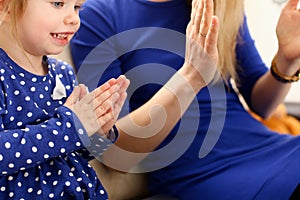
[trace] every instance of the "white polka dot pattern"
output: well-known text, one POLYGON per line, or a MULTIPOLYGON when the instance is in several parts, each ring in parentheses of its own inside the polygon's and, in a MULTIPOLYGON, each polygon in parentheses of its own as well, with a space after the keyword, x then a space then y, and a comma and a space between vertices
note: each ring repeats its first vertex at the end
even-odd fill
POLYGON ((0 199, 107 199, 107 194, 98 179, 93 169, 89 166, 88 161, 92 158, 90 154, 83 146, 79 135, 82 125, 75 120, 72 111, 63 106, 66 98, 55 100, 52 99, 52 93, 55 86, 55 77, 58 76, 65 87, 67 95, 70 95, 76 82, 75 74, 70 66, 65 63, 44 57, 44 62, 49 64, 49 73, 45 76, 38 76, 28 72, 16 65, 1 48, 0 50, 0 78, 1 82, 0 86, 1 90, 0 97, 0 144, 1 148, 0 155, 0 199))

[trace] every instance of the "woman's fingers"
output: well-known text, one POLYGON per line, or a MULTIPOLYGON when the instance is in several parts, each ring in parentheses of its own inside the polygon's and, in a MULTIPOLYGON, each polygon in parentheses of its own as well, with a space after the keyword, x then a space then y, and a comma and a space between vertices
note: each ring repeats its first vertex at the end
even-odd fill
POLYGON ((194 4, 195 7, 192 9, 193 15, 192 13, 194 20, 193 24, 195 27, 195 29, 197 32, 200 31, 200 26, 203 15, 204 1, 202 0, 198 1, 200 0, 195 0, 192 2, 196 2, 194 4))
MULTIPOLYGON (((200 45, 204 48, 206 45, 206 41, 212 42, 212 38, 210 37, 207 41, 207 37, 211 29, 210 28, 213 22, 212 21, 214 14, 214 7, 213 0, 193 0, 192 12, 191 16, 191 20, 187 28, 187 36, 194 40, 198 41, 200 45)), ((209 35, 213 36, 213 33, 209 35)))
POLYGON ((202 14, 199 31, 200 36, 206 38, 211 22, 212 17, 214 13, 213 6, 213 0, 203 0, 200 2, 204 5, 203 6, 202 10, 199 11, 203 13, 202 14))
POLYGON ((204 49, 205 49, 205 52, 207 52, 215 62, 215 64, 217 64, 218 58, 217 44, 218 40, 219 28, 219 22, 217 17, 213 16, 212 19, 212 20, 207 36, 204 49))
POLYGON ((192 3, 191 17, 190 22, 191 25, 194 25, 195 23, 196 18, 195 17, 197 12, 196 11, 197 5, 198 7, 199 0, 193 0, 192 3))
POLYGON ((286 3, 285 7, 289 9, 295 10, 296 9, 297 11, 298 8, 299 0, 290 0, 286 3))
POLYGON ((187 38, 186 43, 186 47, 185 62, 189 64, 186 66, 193 66, 200 73, 201 77, 200 82, 202 81, 207 84, 213 80, 215 76, 217 69, 216 65, 218 62, 218 50, 217 46, 219 27, 219 23, 218 19, 214 14, 214 7, 213 0, 193 0, 193 12, 191 17, 193 20, 188 25, 186 33, 187 38))
POLYGON ((277 65, 281 67, 280 71, 283 73, 293 75, 299 69, 300 47, 300 12, 297 7, 298 3, 298 0, 288 0, 286 4, 283 8, 280 15, 276 28, 276 33, 278 40, 277 65))

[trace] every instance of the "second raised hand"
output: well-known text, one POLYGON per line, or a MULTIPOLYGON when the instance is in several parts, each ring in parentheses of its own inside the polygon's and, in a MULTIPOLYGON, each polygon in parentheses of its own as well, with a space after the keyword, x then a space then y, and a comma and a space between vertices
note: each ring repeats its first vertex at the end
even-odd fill
POLYGON ((278 21, 276 28, 276 32, 278 40, 278 50, 276 58, 277 64, 276 62, 278 68, 281 73, 286 75, 291 76, 295 74, 299 68, 300 64, 300 19, 299 0, 288 0, 286 4, 283 8, 278 21))

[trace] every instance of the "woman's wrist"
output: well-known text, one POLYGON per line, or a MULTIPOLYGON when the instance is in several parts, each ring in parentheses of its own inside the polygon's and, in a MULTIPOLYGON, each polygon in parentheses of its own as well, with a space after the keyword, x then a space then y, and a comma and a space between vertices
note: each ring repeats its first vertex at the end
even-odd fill
POLYGON ((183 66, 179 71, 178 69, 178 74, 184 78, 190 85, 193 88, 194 92, 198 93, 201 89, 207 85, 209 83, 205 83, 205 82, 198 69, 191 65, 193 64, 186 63, 185 62, 183 66))
POLYGON ((284 73, 283 73, 279 70, 277 65, 276 63, 277 55, 275 55, 272 61, 271 66, 271 73, 274 78, 279 81, 283 83, 287 83, 296 82, 300 79, 300 71, 298 68, 297 72, 292 75, 288 75, 284 73))

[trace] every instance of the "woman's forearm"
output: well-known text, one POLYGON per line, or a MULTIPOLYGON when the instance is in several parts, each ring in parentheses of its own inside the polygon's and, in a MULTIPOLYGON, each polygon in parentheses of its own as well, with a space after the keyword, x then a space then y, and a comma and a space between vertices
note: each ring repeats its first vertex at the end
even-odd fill
POLYGON ((142 106, 128 115, 119 120, 117 123, 120 135, 116 143, 117 146, 128 151, 138 153, 143 153, 152 151, 168 134, 179 120, 200 89, 206 85, 202 80, 201 77, 197 71, 192 72, 193 67, 187 68, 183 67, 146 103, 142 106))
POLYGON ((116 124, 119 132, 119 136, 115 144, 110 147, 104 154, 102 157, 103 162, 112 168, 122 171, 126 171, 148 155, 148 153, 153 151, 167 136, 182 116, 199 91, 206 85, 203 81, 198 71, 194 67, 185 65, 177 72, 171 78, 148 102, 119 120, 116 124))
POLYGON ((268 72, 258 80, 253 89, 251 100, 251 109, 262 117, 264 118, 268 118, 277 107, 279 104, 283 103, 286 96, 290 89, 291 85, 291 83, 282 83, 275 79, 271 74, 271 72, 268 72))

